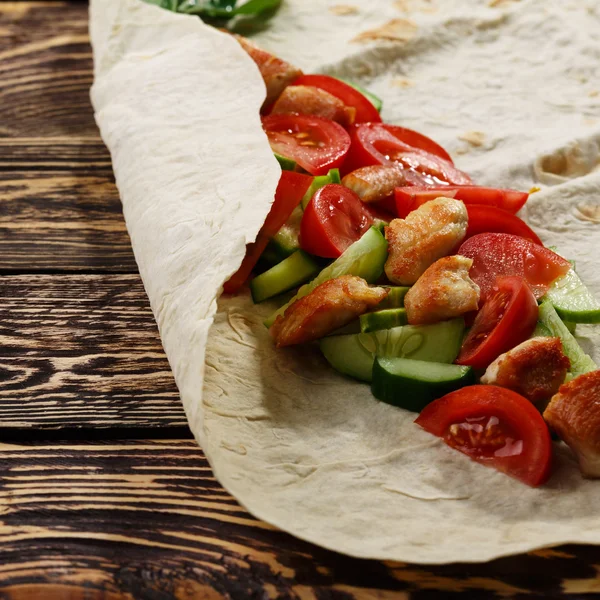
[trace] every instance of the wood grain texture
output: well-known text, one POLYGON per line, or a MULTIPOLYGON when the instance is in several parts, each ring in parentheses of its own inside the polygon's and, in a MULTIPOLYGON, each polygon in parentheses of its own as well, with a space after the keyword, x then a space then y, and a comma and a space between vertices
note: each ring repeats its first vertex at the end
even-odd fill
POLYGON ((87 29, 87 4, 13 2, 0 4, 0 200, 0 272, 50 272, 63 271, 136 273, 137 269, 123 219, 118 193, 113 180, 109 153, 100 139, 89 98, 89 88, 92 82, 92 58, 87 29))
POLYGON ((3 172, 0 166, 0 272, 85 271, 138 272, 123 218, 119 197, 111 174, 99 172, 89 173, 32 171, 17 171, 3 172))
POLYGON ((186 420, 141 281, 137 275, 38 276, 25 275, 0 277, 0 429, 22 429, 115 428, 180 427, 187 431, 186 420))
POLYGON ((137 441, 101 444, 76 443, 0 445, 0 598, 29 598, 37 588, 42 598, 189 599, 292 599, 305 600, 396 599, 431 600, 475 598, 553 598, 566 591, 571 598, 584 598, 583 593, 600 590, 595 564, 600 561, 600 549, 568 547, 499 560, 483 565, 454 565, 431 567, 351 559, 308 545, 252 518, 217 484, 201 451, 190 441, 137 441))
MULTIPOLYGON (((84 176, 88 173, 106 175, 112 174, 112 166, 109 152, 100 138, 95 136, 71 135, 40 138, 30 137, 8 138, 0 138, 0 172, 17 171, 30 173, 39 170, 47 172, 56 171, 70 173, 73 177, 84 176)), ((116 189, 111 192, 111 197, 116 195, 116 189)))
MULTIPOLYGON (((217 484, 200 449, 192 441, 71 442, 0 444, 0 600, 81 600, 294 599, 298 600, 520 598, 588 598, 591 592, 600 592, 600 548, 568 547, 499 560, 483 565, 419 566, 350 559, 306 544, 253 519, 217 484)), ((110 157, 98 136, 89 100, 92 63, 87 31, 87 5, 82 2, 0 2, 0 273, 55 271, 136 271, 110 170, 110 157)), ((0 439, 53 435, 163 436, 175 430, 187 436, 185 420, 141 282, 137 275, 79 275, 0 276, 0 439)))
POLYGON ((87 28, 87 5, 83 3, 49 2, 0 2, 0 137, 12 138, 82 136, 98 138, 98 132, 93 119, 89 96, 89 89, 93 80, 92 69, 92 57, 87 28))

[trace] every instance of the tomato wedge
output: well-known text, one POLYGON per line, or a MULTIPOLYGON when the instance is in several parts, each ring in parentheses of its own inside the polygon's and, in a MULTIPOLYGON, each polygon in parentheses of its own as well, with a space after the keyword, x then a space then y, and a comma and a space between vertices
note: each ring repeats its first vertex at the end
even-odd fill
POLYGON ((364 166, 379 164, 386 165, 392 164, 401 165, 411 176, 411 184, 421 186, 446 184, 465 185, 473 183, 469 176, 455 168, 447 153, 433 141, 418 133, 404 128, 377 123, 362 123, 351 129, 352 146, 344 168, 348 172, 364 166), (412 142, 414 146, 405 140, 412 142))
POLYGON ((535 232, 521 219, 515 215, 502 209, 490 206, 476 205, 466 205, 468 216, 468 226, 465 239, 469 238, 481 233, 493 232, 513 234, 530 240, 536 244, 544 246, 542 242, 535 232))
POLYGON ((224 285, 224 292, 229 293, 234 293, 240 289, 247 279, 266 247, 269 241, 279 230, 288 219, 293 211, 299 204, 314 179, 310 176, 290 171, 283 171, 276 190, 275 198, 265 222, 259 232, 256 241, 247 245, 246 254, 239 269, 224 285))
POLYGON ((456 253, 473 259, 473 265, 470 270, 470 277, 481 288, 481 298, 484 302, 492 287, 497 276, 505 275, 510 276, 514 275, 524 278, 529 284, 536 298, 542 297, 555 280, 566 273, 570 267, 570 263, 547 248, 518 236, 504 233, 484 233, 473 236, 464 242, 456 253))
POLYGON ((427 431, 443 439, 446 444, 482 464, 496 469, 530 486, 535 487, 545 483, 550 476, 552 460, 552 446, 549 431, 541 415, 530 401, 513 391, 505 388, 485 385, 475 385, 462 388, 434 401, 425 407, 415 422, 427 431))
POLYGON ((272 150, 279 155, 292 159, 306 171, 313 175, 319 175, 326 174, 329 169, 340 167, 343 162, 350 147, 350 137, 342 126, 330 120, 308 115, 286 114, 266 116, 262 118, 263 127, 268 137, 272 150))
POLYGON ((474 186, 432 186, 428 187, 400 187, 396 189, 395 194, 396 205, 399 217, 404 218, 411 212, 426 202, 441 196, 454 198, 462 201, 466 204, 474 204, 490 206, 502 209, 514 214, 525 204, 529 196, 528 192, 520 192, 516 190, 489 188, 474 186))
POLYGON ((291 171, 282 171, 281 176, 275 194, 275 199, 267 216, 259 234, 271 238, 278 232, 288 219, 295 208, 297 207, 313 181, 313 177, 303 174, 291 171))
POLYGON ((381 118, 378 111, 366 97, 358 91, 342 81, 327 75, 303 75, 294 81, 292 85, 300 85, 317 87, 331 94, 341 100, 346 106, 350 106, 356 108, 355 123, 370 122, 381 122, 381 118))
POLYGON ((360 238, 373 223, 373 216, 354 191, 339 184, 330 184, 321 188, 316 192, 306 208, 302 219, 300 233, 300 245, 302 249, 314 255, 329 258, 337 258, 353 243, 360 238))
POLYGON ((480 369, 484 369, 500 355, 516 346, 530 337, 537 324, 538 312, 538 305, 535 297, 526 281, 521 276, 498 277, 487 298, 478 312, 472 327, 464 340, 456 363, 480 369))
POLYGON ((384 128, 396 138, 408 145, 439 157, 444 160, 453 164, 453 160, 446 150, 440 145, 430 138, 416 131, 399 126, 385 124, 384 128))

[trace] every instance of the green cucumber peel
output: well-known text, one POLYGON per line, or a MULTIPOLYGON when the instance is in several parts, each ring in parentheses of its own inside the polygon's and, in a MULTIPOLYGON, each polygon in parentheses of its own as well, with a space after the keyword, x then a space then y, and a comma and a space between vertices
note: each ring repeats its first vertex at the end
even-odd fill
POLYGON ((374 362, 371 390, 373 394, 377 399, 401 408, 415 412, 419 412, 432 401, 460 388, 474 383, 474 373, 471 367, 452 364, 445 364, 402 358, 384 358, 378 357, 374 362))
POLYGON ((544 298, 551 302, 559 316, 565 321, 573 323, 600 323, 600 301, 594 297, 576 273, 573 266, 565 275, 554 282, 546 294, 544 298))
POLYGON ((389 308, 373 312, 366 313, 360 316, 359 320, 362 333, 366 333, 406 325, 408 322, 405 308, 389 308))
POLYGON ((589 355, 585 353, 575 338, 571 333, 558 314, 550 300, 544 300, 539 307, 539 311, 538 318, 541 323, 550 333, 554 337, 559 337, 562 343, 564 352, 571 362, 571 367, 570 372, 576 376, 598 369, 598 367, 589 355))
POLYGON ((300 228, 303 212, 299 205, 297 206, 292 213, 286 222, 280 229, 271 239, 268 244, 263 256, 271 260, 271 264, 275 264, 285 259, 296 251, 300 249, 299 238, 300 228))
POLYGON ((270 269, 252 279, 250 283, 250 288, 253 300, 256 304, 290 290, 307 281, 315 275, 320 269, 319 265, 305 252, 298 250, 282 261, 270 269))
POLYGON ((530 338, 541 337, 553 337, 552 332, 542 322, 538 321, 535 329, 530 338))
POLYGON ((388 290, 388 295, 382 302, 377 305, 377 310, 396 308, 400 308, 404 307, 404 299, 410 287, 406 286, 382 286, 388 290))
POLYGON ((332 263, 326 267, 310 282, 302 286, 292 300, 278 310, 265 321, 265 326, 270 327, 279 315, 282 315, 290 304, 312 292, 317 286, 329 280, 345 275, 353 275, 363 278, 369 283, 375 283, 383 272, 384 265, 387 258, 387 242, 381 232, 375 228, 370 228, 360 239, 355 242, 338 258, 332 263))
POLYGON ((279 163, 282 170, 292 171, 296 171, 297 164, 294 160, 278 154, 274 153, 275 157, 279 163))
POLYGON ((330 169, 327 176, 329 177, 330 181, 330 183, 335 184, 341 184, 341 178, 340 173, 338 168, 333 168, 335 169, 330 169))
POLYGON ((302 199, 301 205, 304 211, 314 195, 318 190, 326 185, 333 184, 341 184, 341 179, 339 169, 335 168, 336 169, 330 169, 327 175, 315 176, 311 184, 302 199))
POLYGON ((376 357, 397 358, 408 358, 421 361, 450 364, 456 359, 461 347, 464 330, 464 320, 460 318, 429 325, 408 325, 366 333, 339 335, 334 335, 323 338, 319 341, 321 351, 332 367, 339 372, 359 380, 368 382, 372 380, 373 363, 376 357))

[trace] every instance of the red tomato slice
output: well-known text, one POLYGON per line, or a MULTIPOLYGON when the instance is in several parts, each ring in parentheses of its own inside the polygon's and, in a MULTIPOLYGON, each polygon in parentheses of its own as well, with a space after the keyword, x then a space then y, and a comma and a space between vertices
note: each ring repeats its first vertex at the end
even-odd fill
POLYGON ((297 207, 310 186, 313 180, 312 176, 290 171, 282 171, 281 176, 275 194, 275 198, 270 210, 261 229, 260 234, 270 238, 278 232, 288 219, 293 211, 297 207))
POLYGON ((479 311, 471 328, 464 341, 456 363, 480 369, 484 369, 500 355, 529 338, 536 326, 538 315, 538 305, 535 297, 526 281, 522 277, 511 276, 507 277, 499 277, 479 311))
POLYGON ((377 110, 369 100, 361 93, 347 84, 333 77, 325 75, 303 75, 294 81, 292 85, 300 85, 317 87, 327 92, 340 99, 346 106, 350 106, 356 109, 355 123, 370 122, 381 122, 381 118, 377 110))
POLYGON ((481 233, 490 233, 495 232, 513 234, 528 239, 537 244, 543 246, 542 242, 535 232, 520 218, 502 209, 494 207, 481 205, 466 205, 468 216, 468 226, 465 239, 481 233))
POLYGON ((518 236, 504 233, 483 233, 474 236, 465 241, 456 253, 473 259, 473 265, 470 270, 470 277, 481 288, 481 298, 484 302, 492 287, 497 276, 518 276, 524 278, 529 284, 536 298, 540 298, 545 294, 552 282, 567 272, 570 267, 570 263, 547 248, 518 236))
POLYGON ((399 126, 385 124, 384 128, 398 139, 406 144, 413 147, 435 155, 444 160, 453 164, 453 160, 445 149, 430 138, 416 131, 399 126))
POLYGON ((393 219, 394 218, 398 217, 396 209, 396 205, 395 200, 393 195, 371 205, 372 206, 376 206, 389 214, 393 215, 393 219))
POLYGON ((444 184, 465 185, 473 183, 469 176, 455 168, 445 151, 431 140, 415 132, 398 127, 377 123, 364 123, 357 126, 351 130, 352 147, 343 170, 349 172, 361 167, 379 164, 386 165, 392 164, 401 165, 411 176, 413 185, 423 186, 444 184), (412 146, 403 139, 408 139, 420 146, 412 146), (423 148, 436 151, 429 151, 423 148))
POLYGON ((354 191, 339 184, 330 184, 321 188, 316 192, 306 208, 302 219, 300 233, 300 245, 302 249, 314 255, 329 258, 337 258, 373 224, 373 216, 354 191))
POLYGON ((446 444, 482 464, 496 469, 528 485, 535 487, 545 483, 550 475, 552 459, 552 447, 549 431, 541 415, 531 402, 514 391, 496 386, 476 385, 462 388, 434 401, 425 407, 415 422, 429 432, 443 439, 446 444))
POLYGON ((340 167, 350 148, 350 137, 342 126, 330 120, 308 115, 283 114, 279 115, 270 115, 262 118, 262 123, 272 149, 276 153, 294 160, 301 167, 312 175, 319 175, 326 174, 329 169, 340 167))
POLYGON ((224 283, 224 292, 231 294, 236 293, 245 283, 265 249, 269 241, 268 237, 259 234, 255 242, 246 245, 246 254, 238 270, 231 276, 229 280, 224 283))
POLYGON ((266 247, 270 238, 274 236, 288 219, 293 211, 299 204, 314 179, 310 176, 290 171, 283 171, 275 194, 275 198, 265 222, 259 232, 256 241, 247 245, 247 252, 238 271, 224 284, 224 292, 229 293, 234 293, 240 289, 247 279, 266 247))
POLYGON ((520 210, 527 200, 529 195, 527 192, 520 192, 516 190, 489 188, 474 186, 432 186, 428 187, 396 187, 395 198, 399 218, 405 218, 409 213, 428 201, 441 196, 454 198, 462 201, 466 204, 476 204, 496 207, 514 214, 520 210))

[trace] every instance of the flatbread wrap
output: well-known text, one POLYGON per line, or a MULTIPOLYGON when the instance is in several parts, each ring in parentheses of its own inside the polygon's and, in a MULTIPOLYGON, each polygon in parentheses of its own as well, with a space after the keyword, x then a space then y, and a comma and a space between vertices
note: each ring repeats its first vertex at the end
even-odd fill
MULTIPOLYGON (((470 460, 414 424, 415 414, 373 399, 367 386, 339 375, 312 346, 276 349, 263 322, 278 305, 269 302, 254 306, 249 293, 222 297, 223 286, 241 264, 247 244, 254 241, 270 209, 281 172, 261 126, 259 114, 266 90, 257 68, 233 37, 203 24, 197 17, 173 13, 137 0, 92 0, 89 14, 95 73, 92 98, 98 126, 109 150, 134 252, 191 428, 221 484, 254 515, 298 537, 351 556, 422 563, 477 562, 562 543, 600 543, 599 482, 582 478, 570 450, 557 444, 553 474, 548 483, 535 489, 470 460)), ((320 71, 361 81, 384 100, 385 120, 423 131, 444 145, 478 184, 527 190, 536 184, 542 187, 527 203, 523 216, 545 243, 577 261, 577 271, 592 293, 600 295, 597 249, 600 243, 599 100, 595 86, 600 79, 597 44, 592 35, 600 20, 594 1, 580 2, 576 7, 536 0, 517 2, 374 2, 343 11, 333 2, 287 0, 256 42, 308 72, 320 71)), ((577 325, 578 340, 592 359, 599 360, 600 336, 593 326, 577 325)))

